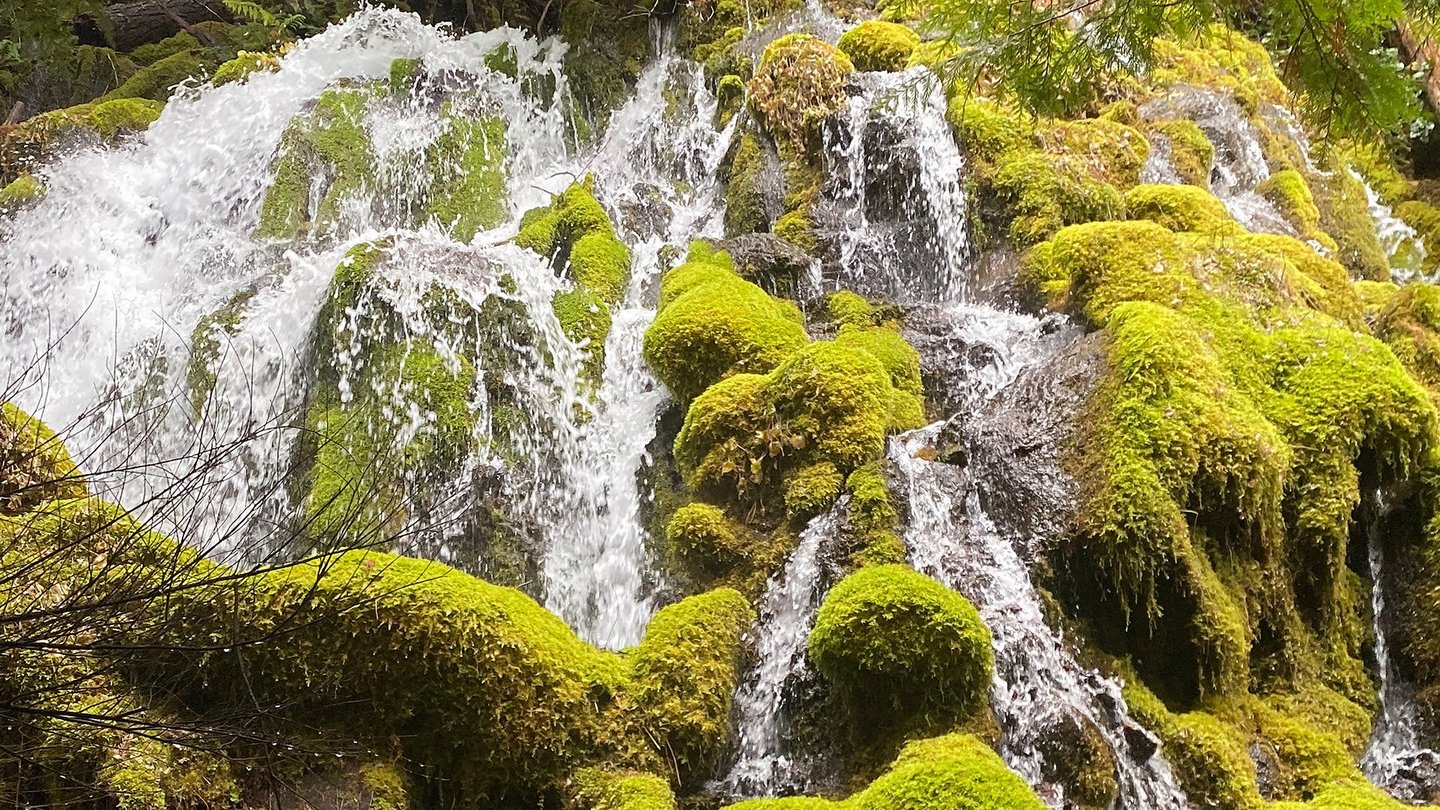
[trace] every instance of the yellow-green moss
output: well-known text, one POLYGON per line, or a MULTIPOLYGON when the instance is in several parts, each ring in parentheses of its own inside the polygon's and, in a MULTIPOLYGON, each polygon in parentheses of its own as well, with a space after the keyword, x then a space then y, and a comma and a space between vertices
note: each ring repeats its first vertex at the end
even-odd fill
POLYGON ((1187 119, 1179 119, 1158 124, 1154 128, 1169 141, 1171 162, 1178 175, 1185 183, 1210 189, 1210 178, 1214 160, 1214 147, 1203 131, 1193 122, 1187 119))
POLYGON ((1440 396, 1440 287, 1429 284, 1416 283, 1401 286, 1396 289, 1382 288, 1386 300, 1379 308, 1375 325, 1375 335, 1385 341, 1410 372, 1433 392, 1440 396))
POLYGON ((819 610, 808 643, 808 654, 822 673, 845 689, 867 714, 888 718, 926 713, 961 719, 985 704, 993 663, 990 633, 971 604, 963 596, 902 564, 864 567, 846 577, 829 592, 819 610))
POLYGON ((0 514, 13 515, 28 511, 38 505, 50 501, 83 497, 86 492, 85 481, 62 441, 48 426, 11 403, 0 403, 0 514))
POLYGON ((577 771, 570 780, 566 806, 572 810, 675 810, 676 803, 669 784, 663 778, 641 772, 618 772, 602 769, 588 768, 577 771))
MULTIPOLYGON (((506 125, 502 118, 471 118, 452 115, 431 149, 427 162, 431 179, 429 194, 428 213, 433 214, 460 242, 469 242, 477 231, 493 228, 509 218, 506 178, 506 125)), ((628 277, 628 254, 625 273, 628 277)))
POLYGON ((850 526, 855 535, 856 547, 851 554, 850 563, 855 567, 905 563, 907 550, 904 541, 898 533, 898 514, 891 501, 883 461, 876 460, 858 468, 846 478, 846 488, 851 496, 848 517, 850 526))
POLYGON ((22 174, 14 181, 0 189, 0 214, 11 213, 31 203, 43 198, 46 190, 43 184, 31 174, 22 174))
POLYGON ((726 191, 725 232, 730 236, 765 231, 769 225, 764 206, 764 193, 762 185, 764 178, 764 167, 761 147, 757 136, 747 132, 742 137, 730 165, 726 191))
POLYGON ((375 157, 363 125, 365 108, 371 94, 367 90, 339 88, 323 93, 311 111, 292 122, 282 137, 279 154, 274 165, 275 177, 266 192, 256 235, 262 238, 292 238, 332 225, 343 201, 363 192, 374 180, 375 157), (329 186, 318 190, 313 188, 313 176, 330 176, 329 186), (317 204, 312 204, 313 193, 321 194, 317 204), (311 221, 311 207, 316 208, 315 221, 311 221))
POLYGON ((1274 174, 1256 186, 1256 192, 1272 203, 1287 221, 1303 236, 1310 234, 1318 228, 1319 214, 1309 187, 1304 178, 1297 170, 1288 169, 1274 174))
POLYGON ((586 355, 587 373, 591 379, 598 380, 603 372, 606 341, 612 325, 611 312, 603 300, 584 289, 557 292, 552 301, 552 308, 564 332, 571 340, 583 345, 586 355))
POLYGON ((820 123, 827 116, 844 106, 846 99, 844 85, 846 77, 855 70, 849 57, 824 41, 808 34, 799 33, 782 36, 768 46, 748 87, 750 104, 779 146, 793 155, 805 154, 818 140, 820 123))
POLYGON ((716 86, 716 98, 717 102, 716 117, 716 128, 723 128, 730 122, 739 111, 744 101, 745 93, 745 82, 740 76, 733 74, 727 74, 722 77, 716 86))
POLYGON ((210 82, 217 87, 233 83, 245 83, 254 73, 275 72, 280 69, 280 57, 277 53, 240 51, 236 57, 218 66, 210 82))
POLYGON ((142 132, 158 119, 163 109, 162 103, 143 99, 120 99, 94 102, 40 114, 0 134, 0 179, 11 183, 21 174, 34 171, 48 158, 52 150, 75 133, 90 133, 107 143, 114 143, 125 137, 142 132))
POLYGON ((916 741, 906 745, 888 771, 860 792, 842 801, 803 797, 751 800, 731 805, 725 810, 894 810, 899 807, 908 810, 1042 810, 1045 806, 1034 794, 1022 778, 1007 768, 1002 760, 980 740, 970 735, 953 734, 947 736, 916 741))
POLYGON ((1347 268, 1353 278, 1386 281, 1390 279, 1389 259, 1379 241, 1374 222, 1369 209, 1369 199, 1362 181, 1342 165, 1332 165, 1326 174, 1315 173, 1309 174, 1310 189, 1319 214, 1319 230, 1335 242, 1335 258, 1347 268))
POLYGON ((1124 198, 1126 214, 1129 219, 1144 219, 1153 221, 1173 231, 1236 231, 1240 230, 1221 201, 1206 190, 1192 186, 1160 185, 1138 185, 1126 193, 1124 198))
POLYGON ((170 96, 175 86, 192 78, 200 78, 217 65, 191 51, 184 51, 168 56, 139 71, 114 90, 100 97, 99 103, 123 99, 147 99, 163 102, 170 96))
POLYGON ((768 295, 760 288, 736 274, 728 255, 693 246, 685 263, 667 273, 662 280, 660 305, 656 318, 644 335, 644 357, 659 379, 682 401, 689 401, 732 373, 767 373, 808 341, 798 310, 768 295))
POLYGON ((608 216, 585 183, 575 183, 558 195, 547 208, 531 210, 523 218, 515 244, 552 258, 559 265, 567 266, 577 286, 593 293, 608 304, 619 303, 629 283, 631 259, 629 249, 618 238, 608 216))
POLYGON ((790 518, 803 521, 828 509, 842 492, 846 478, 832 463, 825 461, 802 469, 789 476, 785 482, 783 495, 787 514, 790 518))
POLYGON ((856 69, 863 71, 901 71, 905 69, 914 51, 920 43, 920 37, 909 27, 895 23, 876 20, 866 20, 846 32, 838 41, 838 49, 850 59, 856 69))
POLYGON ((246 289, 236 294, 222 307, 200 319, 192 333, 186 383, 192 406, 197 413, 203 411, 216 381, 216 364, 220 361, 224 341, 233 336, 242 321, 245 308, 254 295, 253 290, 246 289))

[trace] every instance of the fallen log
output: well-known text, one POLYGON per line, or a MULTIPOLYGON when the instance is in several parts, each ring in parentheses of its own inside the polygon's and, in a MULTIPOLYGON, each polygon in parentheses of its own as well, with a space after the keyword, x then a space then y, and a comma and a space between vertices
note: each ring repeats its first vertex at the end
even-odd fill
POLYGON ((124 52, 145 44, 161 41, 198 23, 214 21, 233 22, 233 18, 221 0, 140 0, 103 7, 96 12, 79 15, 73 22, 74 31, 81 44, 109 47, 124 52))

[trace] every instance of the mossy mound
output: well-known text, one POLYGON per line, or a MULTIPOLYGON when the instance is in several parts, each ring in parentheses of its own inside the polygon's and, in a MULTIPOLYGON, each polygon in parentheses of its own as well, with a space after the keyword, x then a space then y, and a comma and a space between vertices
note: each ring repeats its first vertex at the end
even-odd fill
POLYGON ((1379 302, 1374 334, 1386 342, 1415 377, 1440 397, 1440 287, 1428 284, 1408 284, 1385 292, 1383 303, 1379 302))
POLYGON ((820 124, 823 119, 843 107, 846 102, 844 84, 847 77, 855 68, 846 55, 827 43, 809 34, 797 33, 781 37, 767 47, 753 78, 749 82, 750 104, 779 146, 793 155, 806 154, 818 141, 820 124))
POLYGON ((1309 187, 1301 173, 1291 168, 1274 174, 1256 186, 1256 192, 1272 203, 1287 221, 1303 236, 1313 233, 1318 229, 1320 215, 1309 187))
POLYGON ((234 335, 242 322, 245 310, 254 295, 254 289, 245 289, 233 296, 224 306, 202 318, 192 332, 189 361, 187 365, 186 385, 193 409, 198 413, 203 411, 216 382, 216 367, 221 358, 225 342, 234 335))
POLYGON ((727 810, 892 810, 897 807, 912 810, 1042 810, 1045 806, 1018 775, 1008 769, 1000 758, 981 741, 971 735, 954 734, 947 736, 916 741, 906 745, 887 772, 860 792, 843 801, 804 797, 751 800, 728 806, 727 810))
POLYGON ((1236 232, 1243 230, 1232 218, 1222 202, 1208 191, 1192 186, 1158 185, 1138 185, 1124 195, 1127 218, 1151 220, 1173 231, 1191 231, 1204 232, 1221 230, 1236 232))
POLYGON ((842 35, 836 47, 851 60, 855 68, 862 71, 901 71, 906 68, 913 53, 920 43, 920 38, 917 33, 905 25, 877 20, 868 20, 862 22, 842 35))
POLYGON ((21 175, 37 169, 55 150, 73 142, 96 141, 111 145, 144 131, 160 116, 163 106, 157 102, 141 99, 123 99, 91 103, 38 115, 15 127, 0 129, 0 180, 11 183, 21 175))
POLYGON ((709 773, 725 744, 732 695, 738 680, 742 636, 754 618, 747 602, 735 591, 715 591, 674 604, 655 616, 641 644, 623 655, 601 651, 582 643, 564 623, 518 591, 491 585, 436 563, 375 553, 354 552, 237 581, 236 586, 178 598, 170 607, 177 619, 169 628, 176 641, 204 640, 227 647, 197 663, 183 655, 158 655, 135 661, 130 669, 141 682, 170 677, 195 711, 245 696, 279 707, 276 720, 329 729, 372 744, 398 735, 410 756, 443 773, 470 804, 498 796, 535 796, 560 785, 566 773, 585 764, 606 762, 674 776, 679 785, 709 773), (311 622, 281 629, 276 643, 251 644, 274 633, 286 616, 308 616, 318 603, 327 607, 311 622), (360 654, 355 639, 366 639, 370 649, 360 654))
POLYGON ((658 314, 644 336, 644 358, 662 382, 682 401, 692 400, 731 374, 766 374, 808 342, 801 315, 793 305, 774 299, 754 284, 738 276, 728 255, 697 244, 692 247, 685 263, 663 276, 658 314))
POLYGON ((280 55, 272 52, 252 52, 242 50, 232 59, 220 65, 211 78, 212 85, 218 87, 230 84, 247 82, 251 76, 258 73, 275 72, 280 69, 280 55))
POLYGON ((1358 502, 1361 461, 1382 478, 1407 479, 1419 473, 1437 432, 1434 407, 1387 346, 1340 319, 1361 311, 1353 290, 1336 282, 1334 265, 1301 269, 1285 255, 1303 248, 1248 236, 1231 239, 1216 233, 1187 236, 1146 221, 1073 226, 1031 253, 1026 277, 1052 301, 1107 332, 1109 371, 1093 397, 1074 468, 1082 486, 1081 527, 1073 541, 1058 552, 1071 596, 1097 627, 1097 639, 1132 656, 1146 679, 1169 696, 1244 693, 1254 666, 1285 683, 1312 677, 1359 701, 1371 691, 1360 655, 1364 623, 1346 566, 1351 514, 1358 502))
POLYGON ((1234 95, 1246 112, 1256 112, 1262 103, 1285 104, 1289 98, 1288 92, 1277 74, 1269 54, 1263 45, 1219 24, 1197 33, 1184 43, 1157 39, 1154 49, 1155 66, 1150 73, 1149 82, 1155 88, 1167 88, 1176 84, 1186 84, 1226 91, 1234 95))
POLYGON ((662 778, 641 772, 618 772, 595 768, 579 770, 570 780, 567 792, 567 807, 573 810, 673 810, 676 806, 675 798, 669 784, 662 778))
POLYGON ((279 154, 274 165, 274 179, 266 192, 256 237, 287 239, 326 229, 334 224, 343 202, 361 194, 374 184, 375 158, 364 124, 364 112, 371 94, 368 90, 357 88, 335 88, 322 93, 311 112, 293 121, 282 137, 279 154), (315 177, 326 181, 317 188, 315 177), (312 222, 311 210, 317 212, 312 222))
POLYGON ((821 673, 842 686, 864 713, 891 720, 921 714, 961 719, 985 704, 993 663, 990 634, 973 606, 960 594, 902 564, 866 567, 846 577, 829 592, 820 608, 808 642, 808 653, 821 673))
POLYGON ((725 232, 728 237, 748 233, 764 232, 770 225, 765 208, 764 192, 761 186, 764 180, 764 164, 761 146, 757 136, 747 132, 741 136, 738 146, 730 163, 726 191, 725 232))
POLYGON ((1169 141, 1171 162, 1179 177, 1185 182, 1209 190, 1211 175, 1214 162, 1214 146, 1204 132, 1194 122, 1184 119, 1159 123, 1154 127, 1169 141))
POLYGON ((427 158, 431 182, 429 193, 428 212, 449 228, 457 241, 470 242, 477 231, 495 227, 509 218, 506 168, 507 148, 505 121, 499 117, 479 118, 451 114, 448 118, 444 132, 437 138, 427 158))
POLYGON ((44 185, 31 174, 22 174, 12 182, 0 189, 0 214, 8 214, 13 213, 44 197, 46 190, 44 185))
POLYGON ((50 501, 83 497, 86 493, 85 481, 61 439, 45 424, 9 402, 0 403, 0 515, 18 515, 50 501))

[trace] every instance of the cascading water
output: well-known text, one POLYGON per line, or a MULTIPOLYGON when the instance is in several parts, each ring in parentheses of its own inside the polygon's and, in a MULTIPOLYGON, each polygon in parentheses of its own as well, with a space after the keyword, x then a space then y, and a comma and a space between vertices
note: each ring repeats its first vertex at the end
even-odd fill
POLYGON ((1418 709, 1414 702, 1411 688, 1399 679, 1392 661, 1387 637, 1389 624, 1384 585, 1386 573, 1384 523, 1388 510, 1385 491, 1380 489, 1372 493, 1371 514, 1367 529, 1369 569, 1372 581, 1372 607, 1375 641, 1374 653, 1380 682, 1379 693, 1380 711, 1375 720, 1371 737, 1360 763, 1362 770, 1369 779, 1398 798, 1415 801, 1429 800, 1425 786, 1440 776, 1440 754, 1420 745, 1418 709))
POLYGON ((926 68, 918 67, 902 73, 861 73, 861 94, 850 99, 846 110, 825 132, 828 185, 825 195, 828 217, 822 217, 822 228, 833 231, 839 287, 899 301, 947 301, 962 294, 971 253, 968 231, 968 203, 962 183, 966 166, 946 121, 947 100, 939 79, 926 68))
POLYGON ((1435 278, 1426 278, 1420 272, 1427 254, 1423 240, 1413 228, 1395 215, 1392 209, 1383 203, 1374 189, 1351 170, 1352 175, 1363 184, 1371 217, 1375 224, 1378 239, 1389 261, 1392 279, 1400 284, 1416 281, 1435 282, 1435 278))
MULTIPOLYGON (((1128 718, 1119 683, 1078 664, 1062 637, 1048 626, 1040 596, 1030 579, 1026 558, 1039 538, 1012 536, 996 525, 983 509, 975 471, 932 460, 944 422, 892 439, 889 458, 910 504, 910 521, 905 536, 913 566, 962 592, 974 603, 993 633, 996 669, 990 692, 991 708, 1001 729, 1001 753, 1009 765, 1028 780, 1051 807, 1065 807, 1066 796, 1051 757, 1078 735, 1098 734, 1114 760, 1120 807, 1132 810, 1189 807, 1151 736, 1128 718)), ((954 312, 961 340, 986 346, 983 363, 966 374, 969 411, 1004 390, 1026 371, 1046 364, 1067 341, 1065 334, 1033 317, 962 304, 954 312)))
POLYGON ((785 745, 786 716, 783 711, 785 689, 807 666, 805 646, 822 598, 820 578, 820 555, 825 542, 833 538, 840 522, 837 507, 810 520, 782 571, 769 581, 762 602, 756 649, 757 664, 748 674, 736 697, 738 758, 720 785, 722 791, 735 796, 771 795, 800 787, 801 775, 785 745))
POLYGON ((620 223, 634 248, 635 260, 625 301, 613 314, 613 326, 605 349, 606 363, 593 421, 582 427, 583 439, 568 475, 578 496, 567 520, 557 527, 545 563, 546 579, 566 586, 549 590, 547 604, 592 642, 616 649, 638 642, 654 608, 645 595, 645 530, 640 521, 641 499, 636 480, 667 395, 645 366, 641 353, 643 333, 654 316, 654 282, 663 271, 661 253, 666 244, 685 244, 690 238, 719 237, 718 166, 728 145, 731 126, 718 131, 714 125, 716 100, 706 87, 700 65, 676 57, 662 27, 657 45, 662 54, 642 72, 636 94, 614 115, 601 148, 584 169, 595 174, 603 203, 622 214, 620 223), (682 100, 673 116, 655 115, 653 102, 667 93, 682 100))

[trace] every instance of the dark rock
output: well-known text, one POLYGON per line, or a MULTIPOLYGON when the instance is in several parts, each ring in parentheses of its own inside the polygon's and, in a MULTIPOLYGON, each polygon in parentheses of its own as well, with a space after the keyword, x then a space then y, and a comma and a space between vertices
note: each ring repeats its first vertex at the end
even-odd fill
POLYGON ((1137 763, 1143 763, 1149 760, 1156 754, 1160 747, 1160 741, 1156 736, 1135 722, 1127 720, 1122 727, 1131 759, 1137 763))
POLYGON ((630 197, 618 204, 620 217, 618 224, 622 230, 629 232, 642 241, 663 235, 667 231, 674 212, 666 202, 659 188, 649 184, 636 184, 630 197))
POLYGON ((726 240, 720 245, 733 259, 738 273, 774 295, 789 298, 802 297, 804 283, 813 261, 803 250, 773 234, 743 234, 726 240))

